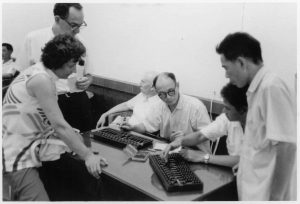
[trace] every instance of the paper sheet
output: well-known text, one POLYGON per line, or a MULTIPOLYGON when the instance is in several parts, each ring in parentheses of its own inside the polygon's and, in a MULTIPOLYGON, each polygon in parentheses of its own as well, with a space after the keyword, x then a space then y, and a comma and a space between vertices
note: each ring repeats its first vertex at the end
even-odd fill
MULTIPOLYGON (((154 142, 153 149, 162 151, 166 148, 168 144, 164 143, 162 143, 156 142, 155 144, 154 142)), ((178 153, 182 148, 181 146, 169 152, 169 154, 174 153, 178 153)))

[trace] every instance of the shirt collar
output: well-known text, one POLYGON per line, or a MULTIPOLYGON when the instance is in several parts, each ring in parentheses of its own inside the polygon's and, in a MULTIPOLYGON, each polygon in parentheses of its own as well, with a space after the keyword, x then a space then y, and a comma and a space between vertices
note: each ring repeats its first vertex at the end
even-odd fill
POLYGON ((259 69, 251 82, 249 88, 248 87, 248 92, 252 92, 251 93, 255 92, 258 87, 260 83, 261 82, 268 71, 266 68, 263 67, 259 69))
POLYGON ((179 94, 179 100, 176 107, 174 108, 177 109, 182 109, 183 107, 184 102, 183 95, 179 94))
POLYGON ((6 62, 2 64, 9 64, 13 62, 13 59, 11 59, 6 62))

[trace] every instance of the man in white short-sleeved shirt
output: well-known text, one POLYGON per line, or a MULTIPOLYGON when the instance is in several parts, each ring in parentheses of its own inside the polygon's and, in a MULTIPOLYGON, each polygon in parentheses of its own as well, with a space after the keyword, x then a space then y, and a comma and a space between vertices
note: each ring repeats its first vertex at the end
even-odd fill
MULTIPOLYGON (((141 132, 147 131, 148 132, 153 132, 160 131, 160 136, 169 140, 172 141, 179 137, 182 137, 187 134, 197 131, 203 127, 210 123, 210 121, 207 110, 204 104, 199 100, 193 97, 182 94, 179 94, 179 85, 173 73, 160 73, 154 80, 153 85, 160 99, 164 102, 153 108, 150 115, 144 120, 142 124, 139 124, 134 127, 128 128, 141 132)), ((205 142, 197 146, 200 151, 207 153, 211 153, 209 141, 205 142)))
POLYGON ((215 141, 222 136, 227 135, 227 141, 226 139, 227 148, 229 155, 239 155, 242 143, 243 137, 243 129, 240 122, 238 121, 230 121, 227 117, 225 113, 222 113, 221 115, 217 117, 215 121, 214 121, 209 125, 208 126, 201 129, 201 133, 207 138, 212 141, 215 141))
POLYGON ((105 123, 107 117, 111 114, 119 112, 131 110, 133 111, 132 115, 129 119, 128 121, 131 125, 135 125, 142 122, 148 114, 152 114, 149 112, 152 110, 151 106, 157 106, 157 104, 161 102, 156 93, 154 88, 153 87, 153 80, 157 74, 156 72, 152 71, 147 71, 143 76, 140 82, 140 88, 141 92, 137 95, 131 99, 127 101, 117 105, 101 115, 101 116, 97 123, 97 127, 103 126, 105 123))
POLYGON ((239 87, 249 86, 247 93, 248 109, 244 139, 241 154, 237 179, 239 200, 296 200, 296 185, 292 186, 293 182, 296 178, 295 170, 296 166, 296 112, 295 99, 290 89, 284 81, 263 67, 263 62, 261 54, 260 43, 254 38, 246 33, 234 33, 226 36, 224 40, 216 48, 217 53, 221 55, 221 63, 226 72, 226 77, 229 77, 231 83, 239 87))
MULTIPOLYGON (((81 28, 85 27, 87 25, 84 20, 83 10, 81 4, 75 3, 57 3, 54 7, 53 11, 55 23, 52 26, 33 31, 27 34, 16 62, 19 66, 20 70, 26 69, 30 66, 40 61, 42 49, 48 41, 52 39, 55 36, 61 34, 69 34, 74 36, 82 42, 82 39, 79 34, 81 28)), ((84 60, 80 60, 79 64, 84 62, 84 66, 77 65, 76 69, 76 73, 71 74, 68 79, 59 79, 56 83, 56 87, 59 98, 58 102, 66 121, 73 127, 78 129, 82 132, 92 129, 92 120, 91 105, 89 99, 85 90, 89 87, 92 82, 92 77, 88 72, 88 56, 86 56, 84 60)))

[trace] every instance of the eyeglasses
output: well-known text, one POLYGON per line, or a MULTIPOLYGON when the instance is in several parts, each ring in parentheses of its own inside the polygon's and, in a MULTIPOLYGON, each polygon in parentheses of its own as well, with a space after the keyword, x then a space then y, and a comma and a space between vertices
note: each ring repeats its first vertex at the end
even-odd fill
POLYGON ((76 30, 77 29, 81 29, 87 26, 87 24, 84 20, 83 23, 79 25, 80 24, 72 23, 70 22, 65 19, 61 18, 63 20, 70 26, 72 31, 76 30))
POLYGON ((171 88, 173 89, 170 89, 166 92, 157 92, 159 97, 162 99, 164 99, 168 96, 166 95, 170 96, 174 96, 176 92, 175 88, 171 88))

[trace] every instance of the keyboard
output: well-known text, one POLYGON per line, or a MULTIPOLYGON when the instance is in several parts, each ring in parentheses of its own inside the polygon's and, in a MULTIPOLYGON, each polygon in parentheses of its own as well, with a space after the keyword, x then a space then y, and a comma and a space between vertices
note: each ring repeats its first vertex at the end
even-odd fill
POLYGON ((202 182, 189 167, 187 161, 185 161, 183 157, 177 153, 174 153, 169 155, 167 164, 163 159, 161 159, 160 155, 152 155, 149 157, 151 166, 161 182, 164 188, 168 192, 173 192, 190 191, 197 190, 201 191, 203 187, 203 183, 202 182))
POLYGON ((121 131, 110 128, 105 128, 91 133, 93 138, 101 142, 106 143, 118 148, 122 148, 126 147, 126 145, 130 144, 134 146, 137 150, 141 149, 146 148, 152 145, 152 141, 153 140, 142 137, 137 136, 129 133, 130 132, 125 131, 121 131))

